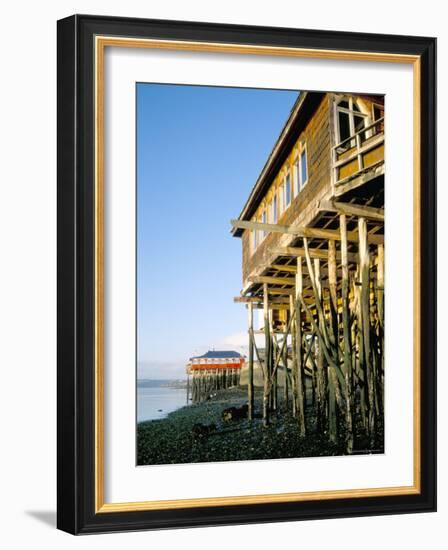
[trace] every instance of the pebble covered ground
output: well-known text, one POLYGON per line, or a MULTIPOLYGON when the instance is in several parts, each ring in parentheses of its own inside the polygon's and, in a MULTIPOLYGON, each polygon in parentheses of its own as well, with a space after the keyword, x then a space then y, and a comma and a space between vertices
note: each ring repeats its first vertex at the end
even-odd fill
MULTIPOLYGON (((243 406, 247 401, 247 392, 241 388, 233 388, 219 392, 207 401, 200 404, 186 406, 171 413, 166 419, 148 421, 138 424, 137 435, 138 465, 170 464, 263 459, 344 455, 343 441, 339 444, 332 444, 325 435, 316 432, 312 410, 307 410, 307 436, 301 438, 298 433, 297 420, 284 410, 284 405, 280 402, 281 413, 271 416, 271 424, 267 427, 263 427, 261 417, 262 390, 256 390, 256 418, 250 423, 246 418, 228 421, 223 420, 222 413, 226 408, 243 406)), ((362 440, 354 447, 364 454, 362 440)))

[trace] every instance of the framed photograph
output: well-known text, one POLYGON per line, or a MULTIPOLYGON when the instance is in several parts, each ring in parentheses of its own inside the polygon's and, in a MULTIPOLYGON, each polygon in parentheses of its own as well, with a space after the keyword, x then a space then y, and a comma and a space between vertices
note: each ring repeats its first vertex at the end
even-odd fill
POLYGON ((431 38, 74 15, 58 22, 58 528, 74 534, 435 511, 436 507, 436 337, 435 78, 436 40, 431 38))

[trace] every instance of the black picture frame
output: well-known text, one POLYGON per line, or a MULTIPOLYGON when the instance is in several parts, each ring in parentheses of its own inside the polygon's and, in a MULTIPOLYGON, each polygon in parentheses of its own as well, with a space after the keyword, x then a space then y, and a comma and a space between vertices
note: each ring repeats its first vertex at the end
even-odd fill
POLYGON ((58 21, 58 172, 58 385, 57 416, 58 420, 57 527, 72 534, 269 522, 436 511, 436 112, 436 42, 435 38, 247 26, 78 15, 58 21), (420 320, 421 400, 420 418, 421 432, 421 489, 419 494, 204 507, 95 513, 95 465, 94 288, 95 232, 94 187, 95 160, 94 133, 94 38, 98 35, 254 45, 412 55, 420 57, 421 84, 420 93, 421 147, 420 200, 421 236, 420 280, 421 314, 420 320))

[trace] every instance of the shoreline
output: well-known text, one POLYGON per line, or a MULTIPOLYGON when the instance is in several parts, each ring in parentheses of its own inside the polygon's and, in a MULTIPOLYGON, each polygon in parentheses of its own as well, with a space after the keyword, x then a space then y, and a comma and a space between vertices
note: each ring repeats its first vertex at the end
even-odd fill
MULTIPOLYGON (((298 428, 297 419, 285 411, 281 400, 280 405, 283 410, 277 415, 273 413, 271 424, 263 428, 261 415, 262 389, 257 390, 255 396, 255 418, 251 423, 245 418, 224 421, 222 414, 224 410, 233 407, 239 409, 247 403, 247 393, 245 388, 235 387, 219 391, 210 400, 197 404, 187 405, 169 413, 166 418, 143 421, 137 424, 137 465, 150 465, 270 459, 281 458, 292 458, 345 455, 344 443, 331 443, 325 435, 319 434, 315 428, 312 410, 307 411, 307 436, 300 438, 298 428)), ((372 451, 364 448, 360 440, 354 454, 368 454, 385 452, 383 448, 372 451)))
POLYGON ((143 422, 164 419, 170 414, 187 405, 186 394, 186 388, 175 387, 171 386, 158 385, 156 386, 143 386, 137 387, 136 397, 137 399, 137 425, 143 422))

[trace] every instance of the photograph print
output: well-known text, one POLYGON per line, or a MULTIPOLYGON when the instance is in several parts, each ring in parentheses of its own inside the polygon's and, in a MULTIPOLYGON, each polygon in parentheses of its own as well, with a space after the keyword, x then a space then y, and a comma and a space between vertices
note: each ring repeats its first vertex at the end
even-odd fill
POLYGON ((137 289, 137 466, 351 455, 384 454, 384 291, 384 233, 385 119, 384 96, 359 93, 240 88, 149 83, 136 84, 137 289))

